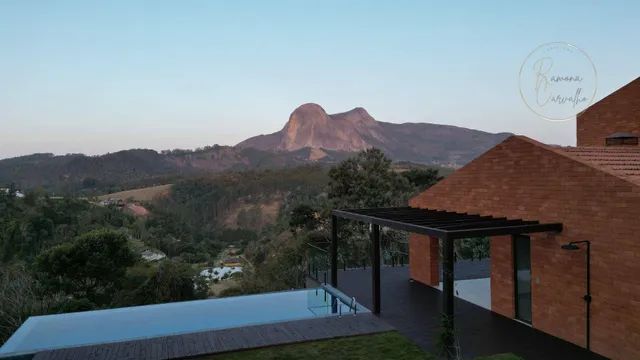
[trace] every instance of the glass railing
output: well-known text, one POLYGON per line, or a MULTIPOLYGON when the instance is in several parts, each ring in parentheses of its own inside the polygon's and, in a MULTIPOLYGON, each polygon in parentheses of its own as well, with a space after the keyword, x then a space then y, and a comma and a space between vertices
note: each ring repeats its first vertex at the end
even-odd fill
MULTIPOLYGON (((331 260, 330 257, 330 242, 315 242, 306 244, 306 277, 320 284, 326 284, 330 283, 331 260)), ((383 236, 381 247, 381 261, 383 266, 395 267, 408 265, 409 261, 409 245, 406 237, 383 236)), ((337 268, 344 271, 348 269, 365 269, 369 267, 371 263, 370 248, 361 249, 357 254, 345 255, 345 249, 339 246, 338 253, 338 264, 337 268)))
POLYGON ((327 284, 330 278, 330 270, 331 266, 329 252, 329 243, 307 243, 306 255, 307 267, 307 277, 317 282, 318 283, 327 284))
POLYGON ((383 265, 395 267, 396 266, 403 266, 408 265, 409 261, 409 246, 408 242, 404 239, 383 239, 382 248, 382 261, 383 265))

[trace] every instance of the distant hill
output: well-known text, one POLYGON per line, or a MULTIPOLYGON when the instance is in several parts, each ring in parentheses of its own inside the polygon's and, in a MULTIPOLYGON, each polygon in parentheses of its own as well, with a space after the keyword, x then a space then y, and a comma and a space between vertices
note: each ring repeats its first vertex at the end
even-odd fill
POLYGON ((142 149, 126 150, 98 156, 88 156, 80 154, 61 155, 45 154, 37 154, 0 160, 0 186, 14 183, 21 189, 32 189, 40 187, 58 193, 83 193, 88 194, 117 192, 122 190, 170 183, 182 177, 221 172, 230 170, 235 171, 292 167, 312 163, 334 164, 346 158, 352 153, 333 151, 323 151, 315 149, 301 149, 296 151, 277 153, 250 148, 240 148, 225 146, 214 146, 194 151, 183 150, 159 153, 153 150, 142 149))
POLYGON ((74 154, 58 156, 51 154, 37 154, 9 159, 0 160, 0 184, 14 182, 21 188, 28 189, 38 187, 58 191, 72 190, 78 188, 93 188, 97 186, 107 186, 177 173, 178 167, 164 156, 152 150, 141 150, 137 149, 117 152, 99 156, 87 156, 80 154, 74 154))
POLYGON ((262 135, 250 138, 238 144, 238 148, 253 148, 267 151, 288 152, 308 148, 318 149, 322 151, 331 150, 349 152, 355 152, 372 147, 380 147, 391 159, 456 167, 463 165, 503 140, 511 134, 505 133, 495 134, 453 126, 424 123, 409 123, 397 124, 376 121, 365 109, 358 107, 346 112, 330 115, 319 105, 310 103, 297 107, 282 130, 268 135, 262 135))
POLYGON ((292 167, 311 163, 334 164, 350 156, 355 152, 372 147, 379 147, 393 160, 456 168, 463 165, 501 141, 510 135, 506 133, 495 134, 453 126, 424 123, 412 123, 396 124, 377 121, 363 108, 358 108, 342 113, 329 115, 318 104, 304 104, 293 111, 283 129, 274 133, 250 138, 234 146, 211 146, 196 150, 178 150, 158 152, 146 149, 132 149, 98 156, 38 154, 0 160, 0 186, 14 182, 20 189, 31 189, 41 187, 54 192, 91 194, 117 192, 123 190, 171 183, 181 177, 234 170, 267 169, 292 167))

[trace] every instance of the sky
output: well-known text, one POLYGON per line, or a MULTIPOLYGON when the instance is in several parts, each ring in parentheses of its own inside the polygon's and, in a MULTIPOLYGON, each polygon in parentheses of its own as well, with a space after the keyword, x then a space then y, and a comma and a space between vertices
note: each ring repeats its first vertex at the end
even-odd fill
POLYGON ((519 91, 519 71, 528 54, 541 44, 559 41, 569 42, 586 52, 597 70, 596 101, 640 75, 640 29, 637 25, 640 3, 636 1, 470 1, 466 2, 325 0, 269 1, 162 0, 60 1, 0 0, 0 159, 37 152, 98 154, 131 148, 171 149, 196 147, 215 144, 233 145, 248 137, 281 130, 293 109, 306 102, 317 102, 330 114, 363 106, 376 120, 390 122, 428 122, 454 125, 494 132, 516 132, 547 143, 575 145, 575 119, 556 123, 541 118, 525 105, 519 91))

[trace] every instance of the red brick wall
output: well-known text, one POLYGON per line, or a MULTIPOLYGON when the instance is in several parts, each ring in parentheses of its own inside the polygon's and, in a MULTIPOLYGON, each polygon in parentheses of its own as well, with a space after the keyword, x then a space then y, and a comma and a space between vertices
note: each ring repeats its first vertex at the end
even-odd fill
POLYGON ((605 146, 605 138, 610 135, 616 132, 629 132, 640 136, 640 77, 595 104, 577 116, 577 146, 605 146))
POLYGON ((490 281, 491 291, 491 306, 492 310, 502 315, 513 318, 515 314, 514 284, 513 263, 513 252, 511 236, 496 236, 491 238, 490 249, 491 253, 491 277, 490 281))
MULTIPOLYGON (((640 359, 640 187, 562 155, 558 151, 523 137, 511 137, 409 202, 415 206, 550 222, 561 221, 564 225, 564 231, 558 235, 536 234, 531 240, 532 264, 532 307, 534 327, 580 345, 585 345, 585 306, 583 301, 585 268, 584 253, 561 250, 559 246, 569 241, 592 240, 592 350, 615 359, 640 359)), ((492 302, 497 312, 512 316, 511 301, 508 297, 513 291, 509 278, 513 276, 512 266, 492 264, 492 302)), ((491 252, 498 257, 491 262, 507 261, 510 242, 493 239, 491 252)))
POLYGON ((410 234, 409 241, 409 252, 410 274, 411 279, 415 280, 427 285, 436 286, 439 284, 439 243, 437 238, 432 238, 426 235, 410 234))

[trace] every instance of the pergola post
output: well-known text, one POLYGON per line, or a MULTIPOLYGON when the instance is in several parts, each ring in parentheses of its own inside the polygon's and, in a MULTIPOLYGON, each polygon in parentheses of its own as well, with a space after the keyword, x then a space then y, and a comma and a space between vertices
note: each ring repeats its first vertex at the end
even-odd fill
POLYGON ((338 218, 334 215, 331 220, 332 232, 330 252, 331 272, 331 284, 334 288, 338 286, 338 255, 337 257, 338 251, 338 218))
POLYGON ((443 247, 443 309, 444 323, 447 328, 446 331, 451 334, 451 338, 446 340, 451 343, 445 345, 451 350, 453 346, 454 320, 454 240, 449 238, 442 239, 443 247))
POLYGON ((372 262, 372 288, 373 310, 373 314, 379 314, 381 306, 380 285, 380 270, 381 266, 380 249, 380 225, 372 224, 371 234, 372 262))

